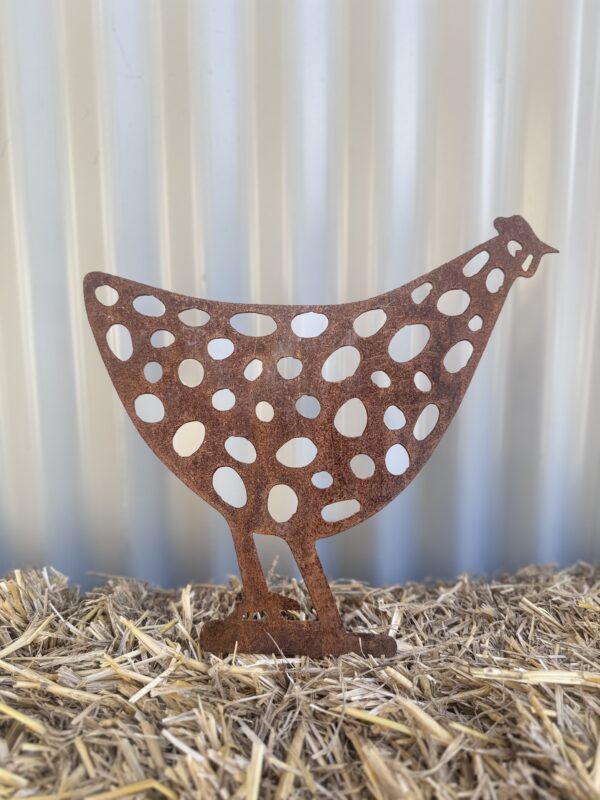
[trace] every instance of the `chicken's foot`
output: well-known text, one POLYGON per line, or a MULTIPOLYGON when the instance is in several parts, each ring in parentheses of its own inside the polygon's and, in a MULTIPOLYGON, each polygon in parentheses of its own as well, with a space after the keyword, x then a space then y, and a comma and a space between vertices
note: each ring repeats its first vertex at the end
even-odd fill
POLYGON ((334 656, 351 652, 376 656, 391 656, 397 651, 394 639, 384 635, 355 634, 345 630, 332 592, 324 572, 313 541, 288 542, 303 577, 317 616, 317 620, 295 620, 286 616, 284 612, 300 608, 295 600, 269 591, 252 535, 234 536, 244 588, 243 597, 230 616, 224 620, 207 622, 201 631, 200 642, 204 650, 217 653, 234 652, 293 655, 305 655, 316 658, 329 655, 334 656))

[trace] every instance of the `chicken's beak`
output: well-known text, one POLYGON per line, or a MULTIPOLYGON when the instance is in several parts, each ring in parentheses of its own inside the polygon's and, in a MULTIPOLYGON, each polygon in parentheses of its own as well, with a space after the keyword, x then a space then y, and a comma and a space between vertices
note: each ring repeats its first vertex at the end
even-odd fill
POLYGON ((540 257, 547 254, 557 254, 561 251, 544 243, 540 241, 540 257))
POLYGON ((521 267, 520 276, 530 278, 536 273, 542 259, 545 255, 558 253, 559 250, 544 243, 539 240, 537 240, 530 257, 526 258, 521 267))

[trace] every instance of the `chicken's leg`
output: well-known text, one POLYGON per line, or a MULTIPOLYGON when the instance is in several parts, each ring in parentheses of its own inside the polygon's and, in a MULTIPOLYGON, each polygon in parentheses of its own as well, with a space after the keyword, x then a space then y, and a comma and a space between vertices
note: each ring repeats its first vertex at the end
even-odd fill
POLYGON ((251 617, 255 615, 266 615, 279 614, 284 611, 300 611, 300 606, 294 599, 269 591, 267 583, 259 557, 253 535, 244 531, 234 531, 233 536, 243 587, 243 596, 234 613, 246 617, 251 617))
POLYGON ((304 580, 318 618, 323 624, 335 628, 343 629, 337 605, 317 552, 315 542, 310 541, 290 542, 290 548, 304 580))
POLYGON ((281 612, 299 608, 295 601, 269 591, 252 534, 234 530, 234 541, 244 588, 242 599, 231 615, 226 620, 206 622, 201 632, 200 643, 205 650, 221 653, 232 652, 237 649, 246 653, 282 653, 286 655, 305 655, 316 657, 353 652, 376 655, 393 655, 396 650, 395 641, 386 635, 356 634, 344 630, 335 601, 312 540, 297 541, 287 540, 303 577, 317 615, 317 620, 290 619, 281 612))

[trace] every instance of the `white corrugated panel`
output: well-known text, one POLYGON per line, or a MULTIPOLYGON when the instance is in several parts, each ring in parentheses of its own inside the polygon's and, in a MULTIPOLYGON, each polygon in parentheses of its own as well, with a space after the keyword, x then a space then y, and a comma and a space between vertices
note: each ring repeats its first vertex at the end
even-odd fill
POLYGON ((357 299, 393 288, 492 236, 492 218, 519 212, 562 254, 547 259, 533 281, 516 284, 463 406, 433 458, 407 491, 371 521, 323 544, 329 575, 351 575, 386 582, 421 576, 509 568, 531 561, 595 559, 600 535, 600 423, 597 410, 600 380, 600 5, 596 1, 354 2, 318 0, 237 2, 119 0, 44 3, 4 0, 0 10, 0 567, 52 564, 81 581, 87 570, 128 573, 171 584, 236 571, 232 543, 220 516, 170 475, 143 443, 126 418, 99 357, 84 315, 80 284, 85 273, 98 268, 178 291, 217 299, 309 303, 357 299))

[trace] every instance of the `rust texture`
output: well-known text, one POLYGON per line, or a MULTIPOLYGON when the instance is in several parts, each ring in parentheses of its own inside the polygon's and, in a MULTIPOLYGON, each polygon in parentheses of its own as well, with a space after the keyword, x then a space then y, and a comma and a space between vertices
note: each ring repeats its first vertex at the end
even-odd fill
POLYGON ((496 236, 455 259, 401 287, 368 300, 337 305, 309 306, 258 305, 211 301, 173 293, 98 271, 85 276, 84 293, 88 318, 106 368, 132 422, 158 457, 190 488, 222 513, 231 528, 243 584, 243 598, 229 618, 207 623, 201 631, 201 646, 213 652, 248 652, 319 656, 355 651, 375 655, 393 655, 395 640, 383 635, 358 635, 345 631, 316 550, 316 541, 350 528, 378 511, 408 485, 428 460, 460 405, 510 288, 517 277, 532 277, 543 254, 557 251, 541 242, 521 216, 495 219, 496 236), (275 534, 287 542, 302 574, 316 614, 315 620, 296 620, 298 609, 294 601, 269 591, 252 534, 275 534))

